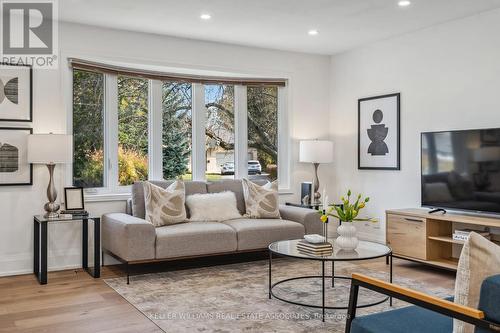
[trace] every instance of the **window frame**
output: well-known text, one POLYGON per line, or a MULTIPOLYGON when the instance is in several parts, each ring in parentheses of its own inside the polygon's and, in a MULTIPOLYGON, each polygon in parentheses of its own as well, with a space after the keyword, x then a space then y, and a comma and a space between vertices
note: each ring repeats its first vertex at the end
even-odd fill
MULTIPOLYGON (((85 189, 86 201, 104 201, 123 200, 129 197, 131 192, 131 185, 121 186, 118 182, 118 87, 116 74, 104 73, 104 158, 103 187, 85 189)), ((148 79, 148 180, 154 180, 163 179, 162 160, 162 90, 163 80, 148 79)), ((206 181, 205 172, 206 165, 205 152, 205 128, 207 111, 205 105, 205 84, 192 82, 192 150, 191 155, 192 181, 206 181)), ((278 87, 278 178, 280 193, 290 193, 291 160, 290 155, 291 138, 290 133, 290 121, 288 103, 289 96, 288 92, 290 88, 288 83, 286 87, 278 87)), ((240 179, 248 176, 247 157, 248 146, 247 109, 247 86, 241 85, 234 85, 235 141, 235 179, 240 179)), ((68 132, 73 133, 73 69, 69 67, 68 72, 70 90, 67 98, 68 108, 68 132)), ((73 168, 71 164, 66 170, 66 183, 73 184, 73 168)))

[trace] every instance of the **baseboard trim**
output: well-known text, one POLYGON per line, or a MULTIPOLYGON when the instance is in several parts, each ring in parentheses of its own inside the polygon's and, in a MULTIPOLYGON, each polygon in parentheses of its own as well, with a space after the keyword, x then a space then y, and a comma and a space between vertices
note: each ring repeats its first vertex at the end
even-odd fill
MULTIPOLYGON (((0 261, 0 266, 3 270, 0 270, 0 277, 28 274, 33 273, 33 254, 31 253, 26 253, 11 255, 3 255, 0 261)), ((67 249, 54 252, 49 251, 48 264, 48 271, 50 272, 62 270, 75 269, 81 268, 82 257, 81 254, 81 249, 74 248, 76 249, 67 249)))

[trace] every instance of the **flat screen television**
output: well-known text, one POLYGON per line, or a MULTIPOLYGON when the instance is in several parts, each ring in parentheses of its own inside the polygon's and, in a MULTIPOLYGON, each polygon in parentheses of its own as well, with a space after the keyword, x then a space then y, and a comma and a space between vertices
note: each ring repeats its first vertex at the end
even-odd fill
POLYGON ((500 214, 500 128, 494 129, 464 130, 421 133, 421 180, 422 206, 428 207, 496 214, 500 214))

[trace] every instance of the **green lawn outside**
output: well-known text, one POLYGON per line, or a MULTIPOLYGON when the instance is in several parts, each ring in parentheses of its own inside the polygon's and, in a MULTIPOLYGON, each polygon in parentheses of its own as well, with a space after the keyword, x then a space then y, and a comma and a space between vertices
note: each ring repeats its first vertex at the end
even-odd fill
MULTIPOLYGON (((221 179, 221 175, 219 174, 207 173, 206 176, 206 180, 209 181, 217 181, 221 179)), ((182 176, 183 181, 184 180, 191 180, 192 178, 192 174, 188 173, 187 173, 182 176)))

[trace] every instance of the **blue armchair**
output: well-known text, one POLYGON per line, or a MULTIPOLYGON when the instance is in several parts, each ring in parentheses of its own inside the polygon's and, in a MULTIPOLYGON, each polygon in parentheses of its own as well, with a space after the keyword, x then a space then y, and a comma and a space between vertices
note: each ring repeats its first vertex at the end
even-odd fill
POLYGON ((442 333, 453 332, 453 317, 476 326, 475 333, 500 332, 500 275, 492 276, 484 280, 481 287, 479 309, 475 309, 453 303, 451 300, 446 300, 430 296, 423 293, 405 288, 360 274, 353 274, 350 295, 346 333, 397 333, 402 332, 406 333, 437 332, 442 333), (356 317, 356 309, 359 287, 365 288, 414 304, 413 306, 364 316, 356 317))

